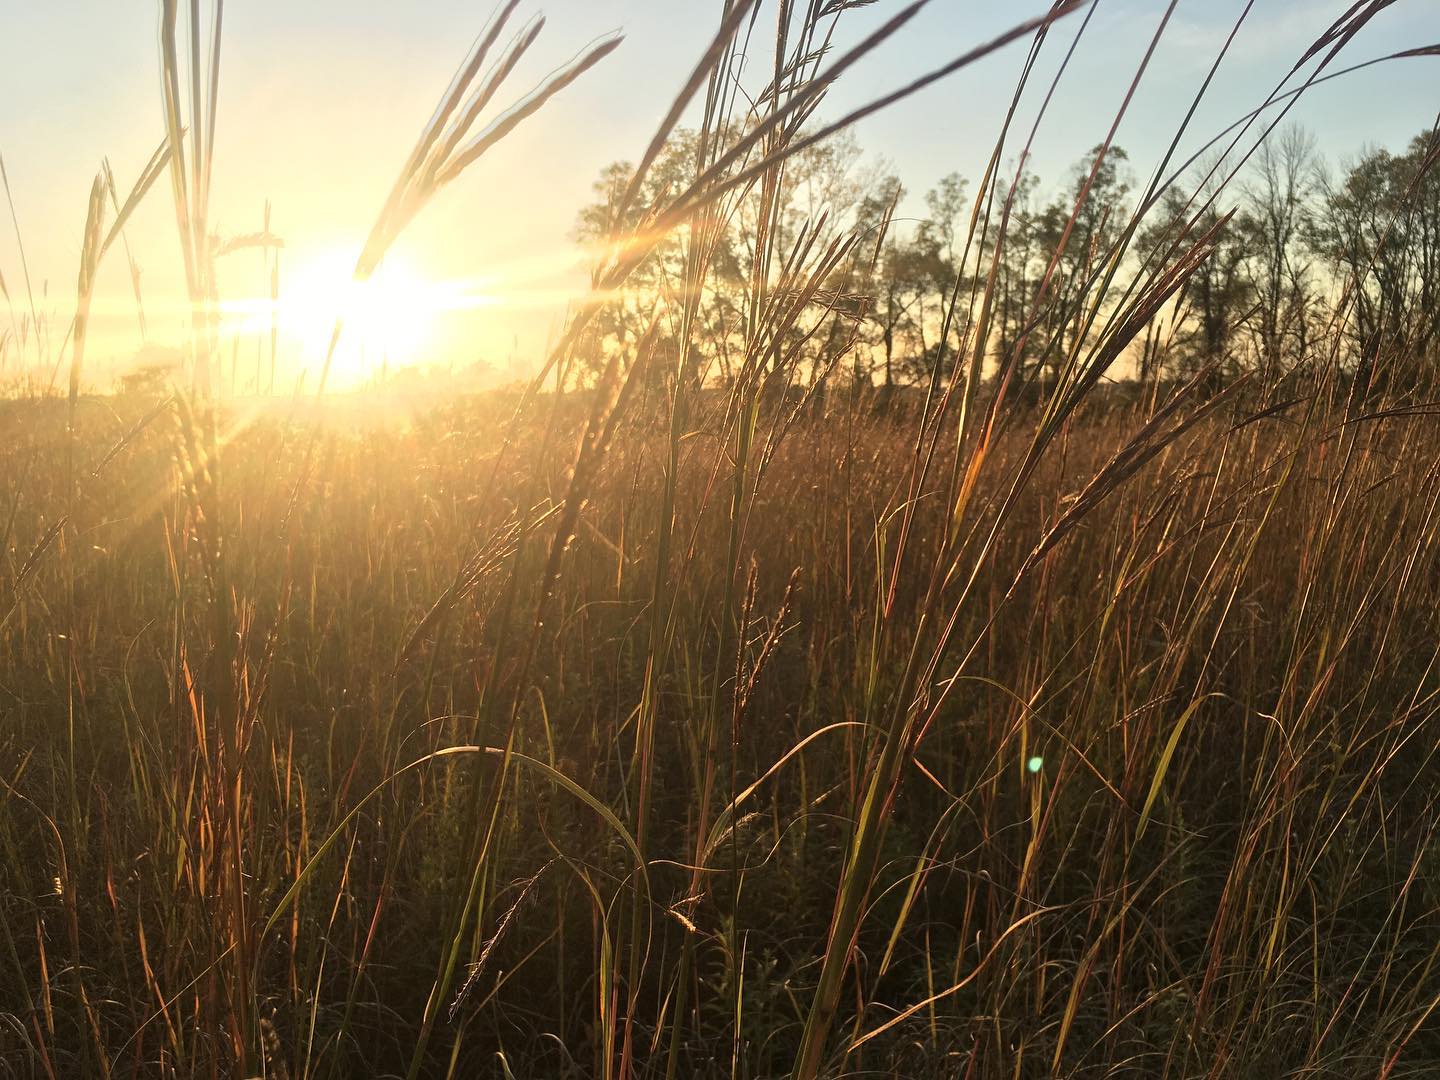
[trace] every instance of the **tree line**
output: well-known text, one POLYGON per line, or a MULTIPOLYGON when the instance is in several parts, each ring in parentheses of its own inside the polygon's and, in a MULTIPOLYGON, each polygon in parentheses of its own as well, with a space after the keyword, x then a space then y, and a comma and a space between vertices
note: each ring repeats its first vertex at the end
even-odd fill
MULTIPOLYGON (((736 353, 753 312, 756 244, 784 258, 805 259, 826 243, 844 252, 788 333, 792 364, 772 363, 774 377, 807 382, 834 371, 862 386, 925 383, 979 348, 1030 383, 1043 386, 1104 315, 1091 300, 1101 279, 1171 255, 1181 237, 1216 233, 1212 254, 1112 374, 1147 381, 1204 376, 1219 383, 1256 369, 1274 378, 1333 361, 1363 383, 1396 378, 1432 357, 1440 341, 1440 146, 1434 131, 1421 132, 1403 150, 1369 149, 1335 166, 1323 159, 1311 134, 1294 125, 1274 132, 1238 168, 1219 156, 1204 160, 1145 202, 1124 149, 1095 147, 1058 183, 1047 184, 1027 166, 1002 171, 973 198, 970 179, 950 172, 923 193, 923 213, 913 214, 906 184, 886 165, 867 162, 853 134, 818 144, 789 160, 781 200, 737 199, 717 218, 693 222, 659 244, 593 324, 589 354, 597 360, 650 334, 655 351, 695 382, 727 382, 742 366, 736 353), (699 228, 715 243, 702 280, 686 275, 686 246, 699 228), (688 289, 701 294, 693 306, 675 303, 688 289), (672 320, 684 309, 693 321, 684 331, 672 320)), ((639 199, 623 200, 634 167, 622 161, 604 167, 576 223, 576 237, 592 244, 644 223, 645 207, 659 204, 694 171, 697 136, 683 130, 673 137, 645 177, 639 199)))

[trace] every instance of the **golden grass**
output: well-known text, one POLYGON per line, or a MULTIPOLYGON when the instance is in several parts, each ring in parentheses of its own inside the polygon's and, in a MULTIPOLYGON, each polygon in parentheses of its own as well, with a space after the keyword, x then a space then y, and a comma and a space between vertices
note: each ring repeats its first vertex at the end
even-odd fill
MULTIPOLYGON (((241 415, 215 393, 214 244, 207 222, 222 20, 162 0, 164 143, 106 234, 107 169, 96 178, 87 215, 67 400, 0 401, 0 839, 5 855, 0 903, 0 1060, 17 1075, 320 1076, 1101 1076, 1428 1075, 1440 1058, 1440 865, 1436 861, 1440 466, 1432 379, 1359 384, 1340 361, 1345 285, 1331 344, 1284 377, 1108 385, 1107 378, 1215 254, 1230 218, 1194 197, 1150 253, 1134 250, 1192 114, 1109 248, 1068 254, 1080 280, 1055 283, 1121 117, 1111 125, 1028 304, 1021 341, 1001 348, 993 322, 1016 185, 1001 183, 1013 108, 979 189, 942 319, 962 343, 921 387, 890 396, 823 383, 855 346, 865 303, 849 290, 880 242, 817 218, 786 226, 787 169, 806 146, 1016 39, 1032 41, 1017 100, 1049 35, 1087 5, 1064 3, 824 127, 813 123, 830 85, 926 6, 905 5, 853 48, 830 56, 843 1, 791 11, 762 50, 756 3, 732 3, 620 195, 590 296, 530 386, 441 408, 412 424, 343 435, 337 425, 241 415), (139 199, 167 168, 187 267, 196 384, 152 401, 81 394, 86 309, 96 267, 139 199), (702 311, 722 234, 743 206, 756 225, 741 277, 734 378, 707 380, 702 311), (598 348, 593 321, 677 229, 680 269, 632 340, 598 348), (688 176, 644 206, 645 179, 684 115, 702 117, 688 176), (761 91, 746 97, 729 76, 744 54, 769 59, 761 91)), ((435 192, 619 43, 596 43, 471 136, 540 29, 532 21, 484 68, 518 3, 506 2, 478 41, 405 164, 355 270, 363 278, 435 192)), ((1309 51, 1319 75, 1384 3, 1355 4, 1309 51)))

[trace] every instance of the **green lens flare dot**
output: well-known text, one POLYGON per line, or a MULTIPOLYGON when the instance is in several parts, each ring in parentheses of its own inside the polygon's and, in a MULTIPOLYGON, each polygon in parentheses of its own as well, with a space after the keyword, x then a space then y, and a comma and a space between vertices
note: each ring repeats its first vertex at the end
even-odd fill
POLYGON ((1038 756, 1031 756, 1027 762, 1027 769, 1031 774, 1039 773, 1043 767, 1044 761, 1042 757, 1038 756))

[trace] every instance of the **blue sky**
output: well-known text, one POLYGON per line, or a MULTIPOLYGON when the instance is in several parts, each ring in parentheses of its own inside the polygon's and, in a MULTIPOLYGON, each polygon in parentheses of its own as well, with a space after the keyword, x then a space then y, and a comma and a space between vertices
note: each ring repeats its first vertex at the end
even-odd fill
MULTIPOLYGON (((223 235, 257 230, 265 198, 273 201, 275 229, 287 239, 286 268, 303 277, 334 253, 358 245, 415 134, 490 9, 489 1, 419 0, 404 4, 325 0, 230 0, 226 15, 213 219, 223 235)), ((400 256, 426 278, 473 282, 499 302, 450 317, 431 344, 436 355, 534 356, 562 319, 565 299, 586 277, 571 235, 575 214, 604 163, 637 155, 719 18, 719 0, 537 0, 522 11, 543 10, 550 22, 515 85, 519 89, 597 35, 617 28, 627 35, 621 50, 517 132, 432 205, 402 241, 400 256)), ((49 306, 68 321, 88 189, 101 156, 108 155, 126 186, 161 138, 155 0, 72 0, 37 4, 6 0, 0 44, 0 150, 9 172, 35 287, 49 281, 49 306)), ((951 169, 975 178, 989 152, 1025 51, 1014 46, 862 124, 857 139, 870 156, 886 159, 917 195, 951 169)), ((1059 182, 1071 162, 1102 138, 1166 7, 1160 0, 1102 0, 1035 148, 1036 171, 1059 182)), ((1367 145, 1399 145, 1434 121, 1440 102, 1440 61, 1423 59, 1389 64, 1319 88, 1293 113, 1337 160, 1367 145)), ((1141 178, 1149 173, 1241 7, 1241 0, 1182 0, 1119 136, 1141 178)), ((933 0, 930 7, 834 90, 824 112, 828 117, 938 65, 1041 8, 1036 3, 933 0)), ((1305 47, 1350 0, 1259 0, 1193 130, 1206 137, 1260 102, 1305 47)), ((163 301, 179 283, 179 254, 167 191, 160 187, 129 233, 145 275, 153 338, 180 340, 182 315, 163 301)), ((1346 53, 1350 62, 1440 40, 1440 5, 1431 0, 1400 0, 1373 22, 1346 53)), ((122 257, 102 271, 103 323, 96 349, 123 364, 137 343, 122 257)), ((262 289, 257 260, 238 257, 221 279, 227 292, 242 295, 262 289)), ((13 293, 23 287, 9 220, 0 220, 0 270, 13 293)), ((900 6, 885 0, 850 16, 841 38, 850 42, 900 6)), ((1057 61, 1079 22, 1073 17, 1047 48, 1057 61)))

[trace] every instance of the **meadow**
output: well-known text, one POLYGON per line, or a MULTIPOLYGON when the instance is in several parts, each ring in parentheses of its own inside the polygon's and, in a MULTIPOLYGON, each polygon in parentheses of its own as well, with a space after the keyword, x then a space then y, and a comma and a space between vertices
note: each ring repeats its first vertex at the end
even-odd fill
MULTIPOLYGON (((1370 278, 1397 253, 1382 242, 1327 267, 1299 339, 1285 289, 1218 307, 1230 165, 1168 202, 1182 159, 1165 162, 1131 208, 1096 207, 1110 139, 1090 159, 1050 250, 1015 268, 1013 155, 1026 141, 1008 122, 958 227, 953 272, 924 319, 876 339, 896 195, 862 229, 787 217, 786 175, 831 128, 815 112, 853 55, 827 43, 852 4, 815 2, 768 22, 735 3, 636 167, 610 185, 594 285, 533 382, 382 421, 365 394, 257 404, 202 376, 96 394, 83 385, 85 290, 130 204, 97 178, 68 352, 69 393, 17 393, 0 402, 0 1065, 5 1076, 988 1077, 1424 1077, 1440 1069, 1440 458, 1432 341, 1420 339, 1430 271, 1407 262, 1404 305, 1370 278), (745 50, 775 62, 765 93, 745 97, 724 75, 745 50), (891 351, 907 332, 927 339, 892 376, 891 351), (1215 311, 1237 338, 1216 351, 1215 311)), ((355 271, 366 276, 431 196, 614 47, 602 42, 467 143, 510 66, 497 30, 459 74, 405 165, 355 271)), ((161 30, 171 131, 134 198, 175 198, 193 291, 195 371, 225 355, 207 266, 217 257, 203 215, 216 81, 184 76, 184 23, 166 0, 161 30)), ((1061 3, 1011 36, 1036 51, 1085 19, 1085 4, 1061 3)), ((1315 45, 1316 77, 1384 4, 1357 4, 1315 45)), ((1398 199, 1431 198, 1440 144, 1417 142, 1398 199)), ((1279 129, 1286 96, 1250 121, 1255 147, 1279 129)))

